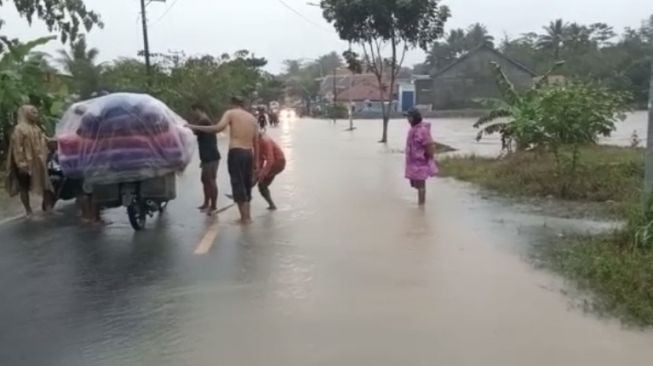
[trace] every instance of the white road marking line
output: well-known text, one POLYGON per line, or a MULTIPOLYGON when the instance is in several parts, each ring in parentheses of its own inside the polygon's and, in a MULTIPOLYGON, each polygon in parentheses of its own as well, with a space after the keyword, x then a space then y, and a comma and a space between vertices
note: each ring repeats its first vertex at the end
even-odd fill
POLYGON ((219 225, 220 223, 217 215, 221 213, 226 211, 235 206, 232 204, 221 209, 216 212, 213 217, 213 223, 209 227, 206 233, 202 239, 199 243, 194 253, 196 255, 205 255, 209 253, 213 246, 218 236, 219 232, 219 225))
POLYGON ((10 223, 14 221, 16 221, 24 217, 24 215, 20 215, 18 216, 12 217, 1 220, 0 221, 0 226, 2 226, 6 224, 10 223))

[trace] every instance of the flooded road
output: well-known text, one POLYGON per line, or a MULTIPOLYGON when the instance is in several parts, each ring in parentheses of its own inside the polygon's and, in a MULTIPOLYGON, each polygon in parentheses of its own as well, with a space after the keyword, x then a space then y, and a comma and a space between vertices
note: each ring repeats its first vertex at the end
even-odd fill
MULTIPOLYGON (((430 181, 427 207, 422 210, 415 206, 416 197, 403 178, 403 155, 390 151, 403 148, 405 124, 392 123, 390 150, 376 143, 380 123, 362 121, 354 133, 345 132, 345 121, 335 126, 325 121, 303 120, 285 124, 270 133, 282 144, 288 159, 287 169, 272 188, 281 210, 269 214, 258 195, 254 207, 255 224, 245 229, 230 223, 238 217, 234 209, 225 212, 217 224, 194 211, 201 198, 196 165, 179 179, 179 196, 162 218, 151 221, 149 231, 134 234, 122 209, 107 214, 113 224, 101 229, 78 226, 72 210, 64 206, 62 215, 38 222, 13 222, 0 226, 0 365, 298 365, 448 365, 650 365, 653 358, 653 332, 624 330, 616 321, 600 320, 571 306, 560 279, 532 268, 523 258, 530 244, 560 226, 574 222, 551 223, 519 212, 500 203, 481 199, 470 186, 446 179, 430 181), (216 236, 205 255, 196 255, 197 248, 214 228, 216 236)), ((226 167, 220 166, 221 189, 227 187, 226 167)))
MULTIPOLYGON (((451 118, 447 119, 428 119, 433 125, 434 138, 439 142, 456 148, 461 154, 473 154, 487 156, 494 156, 500 154, 501 144, 499 135, 486 136, 479 142, 475 141, 479 130, 472 127, 477 119, 473 118, 451 118)), ((648 116, 646 111, 629 113, 625 120, 616 123, 616 128, 611 137, 602 139, 601 143, 620 146, 630 146, 635 131, 640 141, 640 147, 646 147, 648 116)), ((392 120, 390 127, 390 145, 394 148, 403 148, 405 132, 407 128, 404 120, 392 120)), ((380 121, 362 120, 364 121, 356 121, 356 126, 363 128, 374 137, 380 138, 380 121)))

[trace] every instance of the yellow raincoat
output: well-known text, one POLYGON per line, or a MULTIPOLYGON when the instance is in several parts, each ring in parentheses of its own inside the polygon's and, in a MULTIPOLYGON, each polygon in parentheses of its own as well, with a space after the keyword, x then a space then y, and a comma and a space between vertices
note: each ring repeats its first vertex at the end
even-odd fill
POLYGON ((48 153, 47 138, 39 126, 34 123, 30 122, 26 116, 27 110, 30 106, 22 106, 18 112, 18 122, 12 134, 7 159, 7 169, 8 173, 7 177, 6 186, 7 192, 12 196, 17 195, 20 191, 20 187, 18 181, 18 171, 27 172, 31 178, 30 192, 41 195, 46 191, 52 192, 53 188, 49 179, 46 162, 48 153))

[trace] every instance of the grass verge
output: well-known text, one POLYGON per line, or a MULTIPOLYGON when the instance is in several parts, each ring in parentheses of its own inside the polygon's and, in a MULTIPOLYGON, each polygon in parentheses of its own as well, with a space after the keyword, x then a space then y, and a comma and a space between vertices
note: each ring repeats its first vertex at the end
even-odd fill
POLYGON ((586 308, 603 315, 616 316, 626 324, 647 327, 653 326, 653 205, 645 212, 641 209, 640 196, 644 173, 644 149, 625 148, 609 146, 587 146, 582 149, 577 178, 565 192, 561 191, 561 182, 565 177, 558 176, 554 157, 550 154, 531 152, 514 153, 499 159, 470 156, 445 158, 440 161, 442 175, 478 184, 482 187, 508 196, 529 198, 538 197, 557 197, 559 206, 564 206, 563 201, 573 202, 573 206, 604 211, 588 213, 589 215, 604 214, 626 221, 626 227, 611 234, 599 236, 576 236, 561 240, 554 240, 536 247, 534 254, 541 265, 564 276, 580 290, 591 294, 592 300, 583 302, 586 308))
POLYGON ((644 149, 639 149, 597 145, 582 148, 577 177, 574 183, 562 194, 560 186, 561 179, 558 175, 553 155, 534 152, 523 152, 510 154, 500 159, 474 156, 446 157, 440 161, 441 175, 475 183, 482 187, 510 196, 533 197, 552 197, 573 201, 606 203, 603 213, 613 216, 623 216, 638 201, 644 173, 644 149))
POLYGON ((616 316, 626 324, 637 326, 653 326, 653 251, 630 248, 629 234, 625 231, 600 237, 576 237, 542 246, 542 250, 538 250, 538 258, 545 267, 557 272, 567 278, 579 289, 592 293, 592 300, 584 304, 588 309, 602 315, 616 316))

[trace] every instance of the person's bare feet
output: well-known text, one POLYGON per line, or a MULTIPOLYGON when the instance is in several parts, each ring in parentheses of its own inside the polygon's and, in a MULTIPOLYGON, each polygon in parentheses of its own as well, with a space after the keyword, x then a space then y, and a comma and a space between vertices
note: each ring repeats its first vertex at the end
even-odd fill
POLYGON ((270 205, 267 209, 271 211, 276 211, 277 209, 276 205, 270 205))

